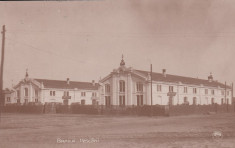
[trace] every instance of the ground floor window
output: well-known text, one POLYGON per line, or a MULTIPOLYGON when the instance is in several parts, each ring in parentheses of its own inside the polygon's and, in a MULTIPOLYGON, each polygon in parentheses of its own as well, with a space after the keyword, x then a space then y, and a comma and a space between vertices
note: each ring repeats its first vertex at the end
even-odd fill
POLYGON ((25 99, 25 103, 27 104, 28 103, 28 99, 25 99))
POLYGON ((83 100, 85 99, 81 100, 81 105, 85 105, 85 100, 83 100))
POLYGON ((11 101, 9 96, 8 98, 7 96, 7 102, 10 102, 11 101))
POLYGON ((64 105, 68 105, 68 99, 64 99, 63 101, 64 105))
POLYGON ((184 97, 184 104, 189 104, 188 99, 187 97, 184 97))
POLYGON ((125 106, 125 96, 119 96, 119 106, 125 106))
POLYGON ((193 105, 197 105, 197 98, 195 97, 193 97, 193 105))
POLYGON ((224 98, 222 98, 221 101, 221 105, 225 104, 224 103, 224 98))
POLYGON ((35 102, 39 102, 38 99, 35 99, 35 102))
POLYGON ((105 104, 106 106, 110 106, 111 105, 111 101, 110 96, 105 96, 105 104))
POLYGON ((213 98, 211 98, 211 104, 214 104, 215 103, 215 99, 213 98))
POLYGON ((94 98, 92 101, 92 105, 97 105, 97 102, 94 98))
POLYGON ((17 99, 17 103, 20 103, 20 99, 17 99))
POLYGON ((142 106, 143 104, 143 95, 137 95, 137 106, 142 106))
POLYGON ((169 102, 168 103, 170 106, 173 105, 173 97, 169 97, 169 102))
POLYGON ((227 97, 226 102, 228 105, 229 103, 229 99, 227 97))

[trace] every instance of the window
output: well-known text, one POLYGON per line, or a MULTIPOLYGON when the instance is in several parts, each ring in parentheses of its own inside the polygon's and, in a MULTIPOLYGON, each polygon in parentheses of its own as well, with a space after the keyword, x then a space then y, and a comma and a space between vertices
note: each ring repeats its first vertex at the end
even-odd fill
POLYGON ((185 93, 189 92, 187 91, 187 87, 184 87, 184 93, 185 93))
POLYGON ((121 80, 120 82, 119 80, 119 86, 120 92, 125 92, 125 81, 121 80))
POLYGON ((105 91, 106 93, 110 93, 110 84, 106 84, 105 87, 105 91))
POLYGON ((10 97, 7 97, 7 102, 10 102, 11 101, 10 97))
POLYGON ((221 95, 224 95, 225 94, 224 90, 221 90, 221 95))
POLYGON ((137 106, 142 106, 143 104, 143 95, 137 95, 137 106))
POLYGON ((137 84, 137 92, 143 92, 143 84, 139 82, 137 84))
POLYGON ((229 95, 229 91, 227 91, 227 95, 229 95))
POLYGON ((227 97, 226 102, 228 105, 229 103, 229 99, 227 97))
POLYGON ((214 95, 215 91, 214 93, 214 90, 211 90, 211 94, 214 95))
POLYGON ((17 90, 17 97, 20 98, 20 90, 17 90))
POLYGON ((20 103, 20 99, 17 99, 17 103, 19 104, 20 103))
POLYGON ((35 97, 38 97, 38 90, 35 90, 35 97))
POLYGON ((121 106, 125 106, 125 96, 119 96, 119 105, 121 106))
POLYGON ((35 99, 35 102, 39 102, 38 99, 35 99))
POLYGON ((157 85, 157 91, 160 92, 162 91, 162 89, 161 85, 157 85))
POLYGON ((173 86, 169 86, 169 92, 173 92, 173 86))
POLYGON ((28 103, 28 99, 25 99, 25 103, 27 104, 28 103))
POLYGON ((86 96, 86 92, 81 92, 81 96, 84 96, 82 97, 86 96))
POLYGON ((211 98, 211 104, 214 104, 215 103, 215 99, 213 98, 211 98))
POLYGON ((224 102, 224 98, 222 98, 221 101, 221 105, 223 105, 225 101, 224 102))
POLYGON ((96 97, 96 92, 92 92, 92 97, 96 97))
POLYGON ((85 99, 81 100, 81 105, 85 105, 85 100, 83 100, 85 99))
POLYGON ((193 88, 193 93, 196 94, 197 92, 197 88, 193 88))
POLYGON ((97 103, 99 102, 94 99, 92 101, 92 105, 99 105, 97 103))
POLYGON ((28 88, 25 88, 25 92, 24 90, 25 93, 25 96, 28 97, 28 88))
POLYGON ((187 97, 184 97, 184 104, 189 104, 188 99, 187 97))
POLYGON ((111 101, 110 96, 105 96, 105 104, 106 106, 110 106, 111 105, 111 101))
MULTIPOLYGON (((50 91, 50 96, 55 96, 55 91, 50 91)), ((64 96, 66 92, 65 90, 64 94, 64 96)))
POLYGON ((197 98, 195 97, 193 97, 193 105, 196 105, 197 103, 197 98))
POLYGON ((208 89, 205 89, 205 94, 208 94, 208 89))

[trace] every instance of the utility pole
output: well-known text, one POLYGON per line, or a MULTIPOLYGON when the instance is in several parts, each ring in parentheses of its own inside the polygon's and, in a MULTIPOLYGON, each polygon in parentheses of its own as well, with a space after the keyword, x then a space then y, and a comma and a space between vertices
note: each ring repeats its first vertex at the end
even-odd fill
POLYGON ((150 72, 151 78, 151 117, 153 113, 152 108, 152 64, 151 64, 150 68, 151 70, 151 74, 150 72))
POLYGON ((2 47, 1 62, 1 69, 0 84, 0 122, 1 120, 1 116, 2 108, 4 104, 5 100, 3 89, 3 70, 4 60, 4 56, 5 40, 5 30, 6 32, 5 27, 5 25, 3 25, 2 30, 2 47))

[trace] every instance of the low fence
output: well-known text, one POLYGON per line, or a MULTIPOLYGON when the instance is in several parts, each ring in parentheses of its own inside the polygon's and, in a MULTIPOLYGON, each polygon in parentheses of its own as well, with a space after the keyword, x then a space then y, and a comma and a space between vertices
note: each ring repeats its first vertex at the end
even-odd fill
POLYGON ((168 110, 168 114, 171 116, 178 115, 185 115, 196 114, 200 114, 217 113, 234 112, 235 112, 234 108, 235 106, 233 105, 222 105, 214 104, 212 105, 183 105, 169 106, 168 110))
POLYGON ((199 114, 216 113, 231 112, 235 112, 235 105, 216 105, 218 104, 210 105, 183 105, 169 106, 153 105, 152 107, 147 105, 141 106, 127 106, 123 107, 119 106, 110 106, 108 107, 100 105, 99 106, 95 105, 83 105, 77 104, 67 105, 63 105, 60 103, 47 103, 43 105, 41 104, 30 104, 24 105, 12 104, 4 106, 5 107, 1 110, 4 112, 9 113, 32 113, 36 114, 47 113, 52 113, 75 114, 79 114, 102 115, 119 115, 142 116, 171 116, 182 115, 199 114))
POLYGON ((9 113, 24 113, 35 114, 39 114, 43 113, 44 105, 38 104, 31 104, 23 105, 13 104, 9 104, 11 105, 7 105, 2 108, 2 112, 9 113))

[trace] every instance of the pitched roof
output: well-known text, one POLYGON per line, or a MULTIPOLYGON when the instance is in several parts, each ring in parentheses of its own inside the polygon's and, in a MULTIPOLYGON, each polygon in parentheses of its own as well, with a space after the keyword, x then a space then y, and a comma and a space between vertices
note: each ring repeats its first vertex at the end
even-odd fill
POLYGON ((40 79, 33 79, 41 83, 43 83, 45 89, 46 88, 52 88, 69 89, 77 89, 75 88, 79 89, 94 90, 98 90, 98 85, 100 84, 96 83, 95 84, 94 86, 91 82, 82 82, 70 81, 69 85, 68 86, 67 81, 57 80, 40 79))
MULTIPOLYGON (((180 82, 184 84, 201 85, 201 84, 205 86, 215 87, 219 87, 218 86, 222 88, 225 88, 225 84, 219 83, 221 82, 214 81, 210 82, 207 80, 195 78, 181 76, 166 74, 166 77, 164 77, 162 73, 157 73, 153 72, 152 75, 152 80, 155 81, 160 81, 167 82, 178 83, 180 82)), ((150 72, 146 71, 138 70, 134 70, 146 76, 147 77, 150 72)), ((231 88, 230 86, 226 85, 226 88, 231 88)))

